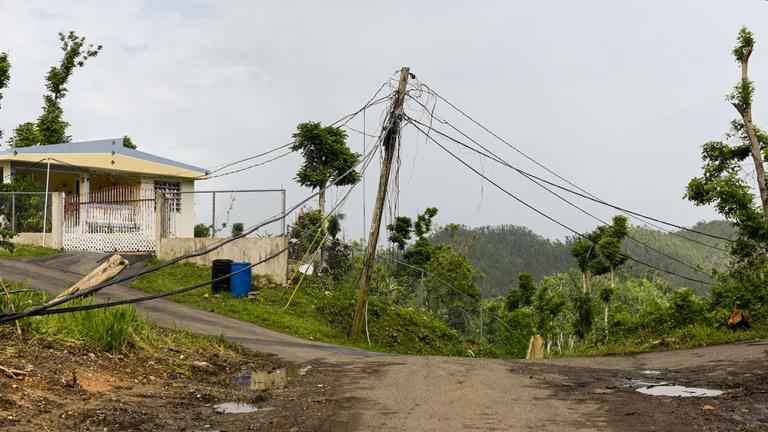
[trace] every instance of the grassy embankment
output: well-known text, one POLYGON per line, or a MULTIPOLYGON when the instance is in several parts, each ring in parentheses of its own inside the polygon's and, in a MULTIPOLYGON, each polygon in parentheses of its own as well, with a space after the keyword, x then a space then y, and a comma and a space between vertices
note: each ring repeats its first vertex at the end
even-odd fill
POLYGON ((16 244, 12 253, 0 247, 0 258, 18 258, 42 256, 48 256, 57 254, 60 251, 50 248, 28 244, 16 244))
MULTIPOLYGON (((112 308, 43 316, 30 317, 19 321, 21 330, 26 340, 33 339, 51 339, 84 344, 90 348, 115 354, 129 354, 139 352, 160 360, 164 366, 175 373, 188 374, 193 361, 216 353, 227 356, 238 357, 247 353, 240 345, 230 342, 223 337, 197 335, 191 332, 164 328, 147 321, 137 315, 133 306, 121 306, 112 308)), ((36 291, 15 293, 10 295, 15 309, 20 310, 47 300, 48 296, 36 291)), ((0 298, 0 312, 7 312, 11 310, 7 295, 0 298)), ((26 289, 25 285, 17 284, 8 285, 9 291, 26 289)), ((67 305, 90 304, 91 300, 84 300, 79 303, 74 302, 67 305)))
POLYGON ((744 341, 768 338, 768 324, 764 322, 755 322, 747 329, 731 329, 724 326, 716 327, 700 324, 679 328, 671 329, 663 332, 655 331, 637 331, 633 333, 624 335, 620 338, 612 339, 605 343, 579 348, 563 353, 563 356, 581 356, 625 354, 693 348, 714 345, 734 343, 744 341))
MULTIPOLYGON (((235 298, 228 294, 212 295, 209 286, 170 297, 175 301, 265 327, 277 331, 306 339, 356 347, 375 351, 408 354, 470 356, 491 356, 495 354, 489 346, 465 339, 438 319, 423 315, 415 310, 390 306, 375 299, 369 300, 368 313, 368 327, 371 344, 364 340, 353 344, 347 334, 355 309, 357 294, 354 289, 340 287, 324 288, 310 278, 306 278, 297 291, 289 306, 285 308, 294 286, 288 288, 265 281, 258 281, 255 294, 248 298, 235 298)), ((197 266, 187 263, 180 263, 140 277, 131 286, 150 293, 174 289, 210 279, 210 268, 197 266)))

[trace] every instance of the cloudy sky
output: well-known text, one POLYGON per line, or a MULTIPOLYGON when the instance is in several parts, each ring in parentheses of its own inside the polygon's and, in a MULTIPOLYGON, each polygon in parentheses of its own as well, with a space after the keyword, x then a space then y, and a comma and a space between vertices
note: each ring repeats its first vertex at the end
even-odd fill
MULTIPOLYGON (((2 102, 0 127, 8 136, 15 125, 39 116, 45 71, 61 57, 56 32, 73 30, 104 47, 102 53, 73 75, 63 107, 74 141, 131 135, 139 149, 209 168, 287 143, 297 123, 308 120, 331 122, 361 106, 400 67, 408 64, 421 82, 426 83, 525 152, 601 198, 684 225, 715 217, 713 210, 694 207, 682 199, 685 183, 700 171, 699 145, 722 136, 736 113, 724 98, 740 73, 730 54, 739 27, 747 24, 759 40, 750 68, 756 84, 755 121, 768 117, 768 49, 760 42, 768 40, 768 3, 762 0, 716 1, 434 1, 412 2, 292 1, 109 1, 45 2, 0 0, 0 51, 9 52, 13 76, 2 102)), ((569 232, 520 205, 481 180, 412 130, 404 132, 399 202, 401 214, 411 215, 428 206, 439 207, 438 223, 456 222, 474 226, 506 223, 526 226, 550 238, 561 238, 569 232)), ((522 198, 577 229, 592 229, 596 222, 547 195, 517 175, 467 154, 462 156, 522 198)), ((289 204, 309 194, 291 180, 301 160, 294 155, 264 167, 198 184, 199 189, 287 187, 289 204)), ((438 103, 435 113, 452 121, 512 162, 533 170, 520 156, 467 123, 446 105, 438 103)), ((356 190, 345 207, 347 237, 360 237, 363 231, 363 194, 356 190)), ((366 177, 368 216, 379 169, 374 165, 366 177)), ((264 208, 241 198, 239 211, 256 215, 264 208)), ((380 112, 372 108, 366 115, 368 131, 374 130, 380 112)), ((350 131, 349 145, 361 152, 364 138, 350 131)), ((613 212, 584 202, 584 206, 607 219, 613 212)), ((349 125, 362 129, 362 118, 355 118, 349 125)), ((411 115, 421 115, 413 104, 411 115)))

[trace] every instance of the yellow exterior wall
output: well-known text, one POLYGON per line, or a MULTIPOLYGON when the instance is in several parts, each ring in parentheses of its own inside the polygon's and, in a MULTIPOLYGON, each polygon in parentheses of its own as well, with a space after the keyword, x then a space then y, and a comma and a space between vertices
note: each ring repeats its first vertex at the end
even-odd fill
POLYGON ((89 153, 40 153, 28 154, 20 153, 15 155, 11 154, 0 155, 0 162, 8 161, 36 163, 43 159, 52 158, 61 162, 51 162, 63 165, 67 164, 79 167, 126 173, 139 173, 147 175, 154 175, 187 178, 198 178, 206 174, 202 172, 186 170, 179 167, 148 161, 130 156, 119 154, 89 153))
MULTIPOLYGON (((75 190, 75 185, 78 180, 80 175, 78 173, 62 172, 54 171, 52 167, 49 182, 51 192, 64 192, 67 194, 73 194, 75 190)), ((20 168, 16 168, 16 177, 32 177, 44 187, 45 187, 46 175, 46 170, 20 168)))
POLYGON ((138 188, 141 182, 141 177, 122 174, 98 173, 90 173, 90 187, 91 191, 96 191, 117 186, 129 186, 138 188))
POLYGON ((12 179, 10 175, 11 173, 11 166, 10 161, 0 161, 0 172, 2 175, 2 180, 0 180, 0 183, 11 183, 12 179))

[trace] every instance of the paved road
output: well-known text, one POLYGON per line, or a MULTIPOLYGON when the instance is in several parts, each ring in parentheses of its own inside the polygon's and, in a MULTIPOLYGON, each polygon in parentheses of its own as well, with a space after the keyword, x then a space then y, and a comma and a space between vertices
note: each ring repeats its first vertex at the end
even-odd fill
MULTIPOLYGON (((549 360, 538 363, 481 359, 384 355, 303 340, 163 299, 137 305, 137 309, 151 320, 205 334, 222 334, 253 349, 271 353, 293 362, 328 366, 347 371, 336 392, 343 402, 327 425, 326 430, 448 431, 452 430, 573 431, 646 430, 657 426, 690 429, 691 423, 674 423, 649 417, 627 423, 627 413, 620 398, 606 396, 614 384, 644 369, 670 370, 700 367, 711 375, 721 373, 713 364, 752 361, 765 366, 766 343, 752 343, 673 352, 627 356, 549 360), (581 392, 567 392, 577 383, 581 392)), ((0 260, 0 277, 52 293, 58 293, 103 259, 101 255, 64 253, 55 257, 27 260, 0 260)), ((118 284, 103 291, 99 298, 130 298, 144 294, 118 284)), ((638 399, 634 393, 625 391, 622 397, 637 405, 652 407, 655 401, 638 399)))
MULTIPOLYGON (((216 314, 187 306, 165 299, 157 299, 152 301, 137 304, 137 311, 151 320, 167 326, 174 326, 202 334, 223 335, 256 350, 275 354, 287 360, 299 363, 320 359, 330 360, 369 357, 375 354, 360 350, 304 340, 216 314)), ((102 254, 83 252, 65 252, 54 256, 29 259, 0 259, 0 276, 6 281, 18 282, 51 294, 57 294, 73 284, 107 257, 102 254)), ((113 285, 99 292, 96 298, 100 301, 136 298, 147 294, 123 285, 113 285)), ((140 265, 129 267, 129 271, 133 271, 145 261, 141 256, 134 257, 126 255, 130 262, 140 265)))

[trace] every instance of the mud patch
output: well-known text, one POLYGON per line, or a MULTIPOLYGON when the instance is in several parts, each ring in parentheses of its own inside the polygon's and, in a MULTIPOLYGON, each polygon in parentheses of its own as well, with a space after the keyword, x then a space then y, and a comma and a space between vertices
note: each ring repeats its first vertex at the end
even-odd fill
POLYGON ((730 362, 726 364, 713 363, 696 367, 658 370, 638 368, 634 371, 558 365, 544 362, 514 362, 509 371, 551 392, 551 397, 563 400, 596 402, 602 409, 590 414, 596 423, 605 422, 617 430, 631 431, 665 430, 698 431, 749 430, 768 430, 768 365, 761 359, 752 361, 730 362), (711 396, 707 397, 679 397, 678 391, 693 392, 684 396, 711 396), (720 388, 723 393, 717 395, 707 390, 720 388), (638 392, 642 388, 657 394, 651 395, 638 392))

